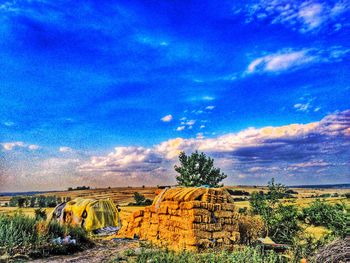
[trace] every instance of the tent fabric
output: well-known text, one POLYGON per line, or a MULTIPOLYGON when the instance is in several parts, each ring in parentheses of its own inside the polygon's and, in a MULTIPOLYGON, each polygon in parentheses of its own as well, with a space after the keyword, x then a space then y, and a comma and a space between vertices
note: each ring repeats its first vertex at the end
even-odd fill
POLYGON ((121 227, 120 222, 119 213, 115 205, 112 200, 108 199, 99 200, 93 199, 77 198, 71 201, 70 201, 65 204, 61 204, 56 207, 50 216, 48 220, 56 220, 63 224, 66 224, 78 226, 80 225, 88 231, 91 231, 107 227, 121 227))

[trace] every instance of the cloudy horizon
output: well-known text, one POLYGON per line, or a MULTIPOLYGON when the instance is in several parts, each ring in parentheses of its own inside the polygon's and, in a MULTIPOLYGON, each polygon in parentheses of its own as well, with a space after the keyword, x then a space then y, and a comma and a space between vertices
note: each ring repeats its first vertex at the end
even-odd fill
POLYGON ((253 0, 241 2, 190 1, 177 3, 160 1, 109 1, 101 3, 94 1, 7 0, 0 5, 0 177, 0 192, 39 190, 56 190, 85 185, 93 187, 156 185, 175 184, 175 174, 173 167, 181 150, 189 153, 197 150, 215 158, 215 164, 229 176, 223 183, 231 185, 240 184, 252 185, 265 184, 273 177, 278 181, 290 185, 349 183, 350 173, 350 29, 350 2, 341 0, 300 0, 292 2, 285 0, 253 0))

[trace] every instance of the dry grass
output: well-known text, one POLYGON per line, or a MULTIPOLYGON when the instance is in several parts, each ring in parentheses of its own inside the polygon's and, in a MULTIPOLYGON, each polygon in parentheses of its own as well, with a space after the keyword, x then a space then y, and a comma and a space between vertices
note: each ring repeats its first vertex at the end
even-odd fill
MULTIPOLYGON (((27 216, 34 217, 34 210, 37 208, 26 208, 8 207, 0 207, 0 214, 13 215, 17 213, 20 213, 27 216)), ((49 214, 53 209, 54 208, 45 208, 46 214, 49 214)))
POLYGON ((311 226, 305 225, 305 231, 304 229, 305 234, 309 234, 312 235, 318 240, 325 236, 325 235, 330 233, 331 231, 328 229, 324 227, 320 226, 311 226))

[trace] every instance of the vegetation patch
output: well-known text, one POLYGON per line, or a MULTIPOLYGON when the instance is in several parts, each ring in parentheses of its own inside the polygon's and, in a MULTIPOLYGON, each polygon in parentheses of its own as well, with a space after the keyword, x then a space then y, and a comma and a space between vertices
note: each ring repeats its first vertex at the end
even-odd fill
POLYGON ((134 198, 135 202, 132 202, 127 205, 130 206, 147 206, 152 204, 152 200, 148 199, 146 199, 144 195, 140 194, 139 192, 135 192, 134 194, 134 198))
POLYGON ((129 258, 128 262, 135 262, 139 263, 143 262, 166 263, 204 263, 211 262, 220 263, 227 262, 244 263, 248 262, 253 263, 279 263, 288 262, 286 258, 272 251, 263 252, 260 248, 255 248, 245 247, 230 252, 226 251, 215 251, 208 253, 195 253, 186 251, 178 252, 171 251, 167 250, 141 250, 141 253, 133 258, 129 258))
POLYGON ((81 227, 62 226, 54 222, 48 223, 44 221, 31 218, 21 214, 17 214, 13 216, 0 215, 0 243, 2 259, 10 259, 15 256, 22 255, 31 258, 43 257, 55 254, 70 254, 92 246, 92 242, 88 238, 86 233, 81 227), (67 237, 68 236, 76 241, 75 243, 63 243, 59 244, 53 241, 54 239, 67 237))
POLYGON ((317 199, 308 207, 304 208, 301 215, 303 220, 309 224, 316 226, 323 226, 328 228, 336 234, 341 236, 345 236, 346 232, 347 224, 346 226, 347 221, 346 212, 347 214, 346 208, 344 204, 337 204, 333 205, 319 199, 317 199))

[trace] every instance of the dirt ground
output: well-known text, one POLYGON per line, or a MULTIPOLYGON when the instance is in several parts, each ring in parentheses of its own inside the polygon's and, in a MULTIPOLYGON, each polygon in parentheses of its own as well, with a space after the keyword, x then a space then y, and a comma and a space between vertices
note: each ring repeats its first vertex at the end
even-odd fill
POLYGON ((129 249, 133 249, 135 250, 139 249, 139 241, 135 240, 119 240, 117 241, 98 241, 94 247, 90 249, 70 255, 58 256, 53 256, 48 258, 29 261, 27 262, 42 263, 48 263, 46 262, 55 263, 94 263, 107 262, 105 263, 114 262, 128 262, 118 259, 118 254, 119 254, 129 249))

